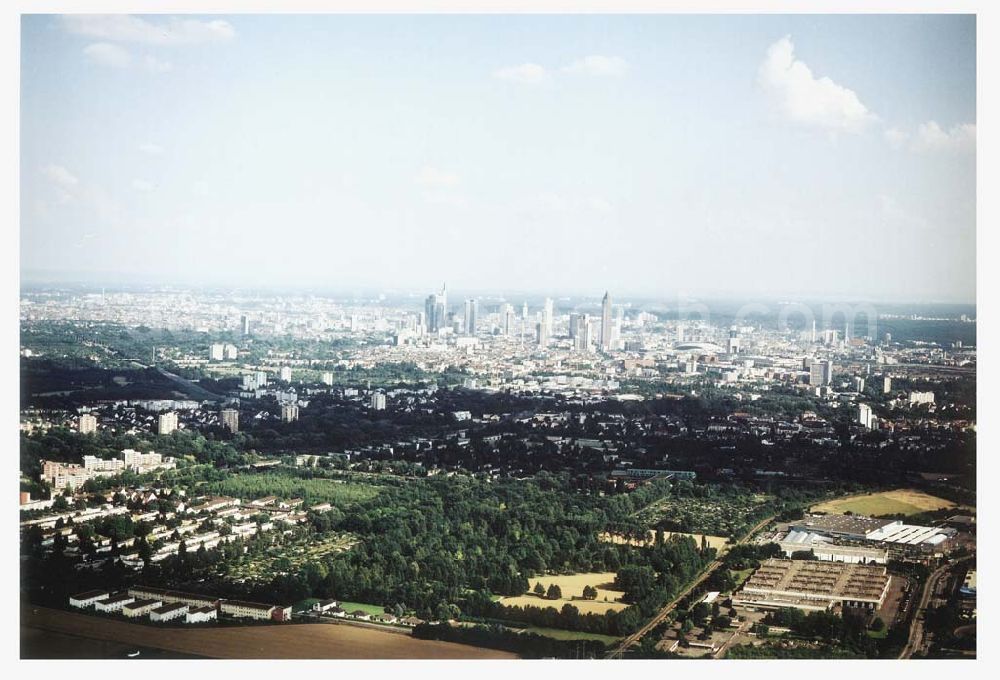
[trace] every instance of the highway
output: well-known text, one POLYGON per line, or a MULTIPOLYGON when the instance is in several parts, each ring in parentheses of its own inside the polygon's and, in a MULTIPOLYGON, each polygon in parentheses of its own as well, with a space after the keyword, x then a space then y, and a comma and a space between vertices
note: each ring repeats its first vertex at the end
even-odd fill
MULTIPOLYGON (((717 569, 724 563, 717 559, 712 562, 683 590, 640 629, 627 637, 607 655, 607 659, 621 658, 626 650, 644 637, 654 628, 666 619, 676 606, 702 583, 717 569)), ((743 544, 774 519, 774 516, 770 516, 753 527, 737 544, 743 544)))

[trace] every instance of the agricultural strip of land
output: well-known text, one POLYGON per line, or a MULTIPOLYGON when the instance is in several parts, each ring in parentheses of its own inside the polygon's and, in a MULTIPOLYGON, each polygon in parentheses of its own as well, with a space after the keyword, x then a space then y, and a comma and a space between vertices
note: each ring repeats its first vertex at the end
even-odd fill
POLYGON ((211 658, 236 659, 506 659, 518 658, 512 653, 442 641, 417 640, 405 632, 384 632, 373 628, 341 624, 284 624, 249 626, 224 626, 198 629, 160 628, 39 607, 24 606, 21 610, 21 626, 98 640, 108 640, 134 646, 159 649, 211 658))

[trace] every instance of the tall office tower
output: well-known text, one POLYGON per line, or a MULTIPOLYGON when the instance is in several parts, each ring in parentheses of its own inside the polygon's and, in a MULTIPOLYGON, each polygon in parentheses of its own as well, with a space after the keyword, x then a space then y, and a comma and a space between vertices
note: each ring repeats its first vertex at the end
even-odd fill
POLYGON ((844 329, 844 334, 843 336, 845 344, 849 343, 851 338, 849 328, 849 322, 845 318, 844 329))
POLYGON ((425 301, 425 310, 423 316, 423 327, 426 333, 430 333, 434 331, 434 321, 436 300, 436 296, 432 294, 427 297, 425 301))
POLYGON ((78 429, 80 434, 96 433, 97 425, 97 420, 95 416, 88 414, 84 414, 80 416, 78 429))
POLYGON ((298 420, 299 416, 299 409, 296 403, 289 402, 281 404, 281 420, 286 423, 298 420))
POLYGON ((239 430, 239 412, 235 409, 225 409, 220 412, 220 417, 223 427, 236 434, 239 430))
POLYGON ((538 344, 543 346, 547 345, 552 334, 553 322, 553 302, 551 298, 546 298, 544 304, 540 330, 538 336, 538 344))
POLYGON ((605 295, 602 301, 602 309, 601 326, 600 343, 602 351, 610 351, 612 344, 612 306, 609 292, 606 291, 605 295))
POLYGON ((730 328, 727 348, 728 354, 738 354, 740 351, 740 339, 736 328, 730 328))
POLYGON ((572 340, 576 338, 580 316, 582 316, 578 313, 571 313, 569 316, 569 338, 572 340))
POLYGON ((522 303, 522 320, 526 320, 528 317, 528 305, 526 301, 522 303))
POLYGON ((244 338, 250 335, 249 326, 249 319, 247 315, 241 315, 241 333, 244 338))
POLYGON ((888 394, 892 389, 892 380, 890 376, 884 376, 883 381, 882 388, 883 394, 888 394))
POLYGON ((684 324, 678 324, 676 331, 676 342, 681 343, 685 342, 685 328, 684 324))
POLYGON ((815 343, 817 339, 816 330, 816 323, 815 318, 812 322, 812 326, 810 340, 811 343, 815 343))
POLYGON ((501 323, 504 335, 513 335, 515 328, 515 314, 512 306, 508 303, 504 303, 501 309, 501 323))
POLYGON ((292 378, 292 371, 291 367, 287 366, 281 366, 279 373, 279 377, 281 381, 286 382, 291 382, 292 378))
POLYGON ((174 412, 159 414, 158 421, 158 434, 163 435, 170 434, 178 429, 178 415, 174 412))
POLYGON ((590 351, 592 342, 591 333, 591 320, 589 315, 585 314, 581 315, 577 315, 576 322, 576 328, 574 332, 574 349, 582 351, 590 351))
POLYGON ((828 360, 819 361, 813 362, 810 368, 810 385, 817 386, 825 386, 831 384, 832 380, 832 372, 833 368, 832 363, 828 360))
POLYGON ((476 331, 478 311, 478 303, 476 299, 468 299, 465 303, 465 329, 466 335, 472 336, 476 336, 476 331))

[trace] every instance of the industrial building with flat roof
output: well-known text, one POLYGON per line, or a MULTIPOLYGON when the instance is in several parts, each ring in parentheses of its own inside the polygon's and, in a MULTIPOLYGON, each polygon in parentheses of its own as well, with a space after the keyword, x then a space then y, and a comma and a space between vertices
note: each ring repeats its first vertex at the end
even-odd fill
POLYGON ((891 544, 900 548, 909 548, 932 549, 941 546, 950 536, 956 533, 953 529, 904 524, 901 520, 881 519, 851 515, 808 515, 802 519, 792 523, 790 527, 793 531, 825 535, 838 539, 858 541, 867 541, 891 544))
POLYGON ((832 538, 812 532, 793 530, 782 539, 778 543, 785 555, 791 558, 795 552, 811 551, 818 560, 854 563, 870 563, 885 564, 888 560, 888 550, 881 547, 874 547, 837 544, 832 538))
POLYGON ((823 611, 838 607, 843 611, 854 610, 874 613, 881 606, 888 591, 889 579, 885 566, 804 560, 790 560, 770 558, 763 563, 732 598, 733 604, 750 608, 777 609, 788 607, 811 611, 823 611))

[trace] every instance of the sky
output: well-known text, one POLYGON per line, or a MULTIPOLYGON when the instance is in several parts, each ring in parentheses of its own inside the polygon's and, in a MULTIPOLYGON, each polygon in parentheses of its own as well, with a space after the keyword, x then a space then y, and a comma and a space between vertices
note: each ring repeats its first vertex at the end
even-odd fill
POLYGON ((21 278, 28 280, 144 281, 192 285, 367 286, 428 291, 440 288, 593 294, 606 289, 637 295, 841 296, 870 300, 976 302, 976 18, 957 15, 343 16, 27 15, 22 19, 20 148, 21 278))

